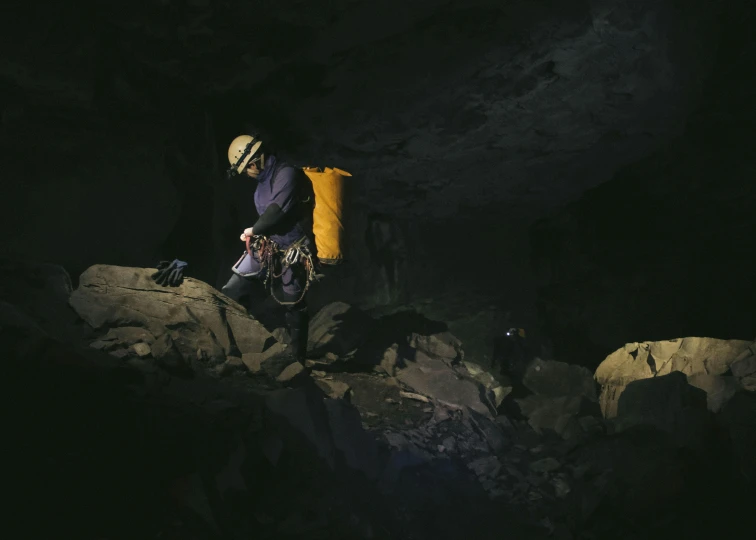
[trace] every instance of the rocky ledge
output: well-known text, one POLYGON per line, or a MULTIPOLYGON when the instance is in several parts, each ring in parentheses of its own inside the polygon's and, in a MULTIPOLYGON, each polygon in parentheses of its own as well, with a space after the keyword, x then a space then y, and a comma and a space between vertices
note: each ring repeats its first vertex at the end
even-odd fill
POLYGON ((178 288, 157 287, 148 277, 153 270, 97 265, 84 272, 75 291, 63 269, 5 264, 0 309, 0 337, 13 369, 18 402, 31 419, 19 420, 13 446, 19 464, 30 463, 20 499, 48 519, 26 521, 29 534, 69 533, 82 538, 463 538, 606 538, 646 538, 667 533, 700 539, 714 533, 737 537, 741 522, 712 516, 736 516, 752 506, 756 439, 755 342, 691 338, 623 345, 593 372, 552 359, 532 358, 523 371, 487 370, 464 353, 464 345, 441 324, 406 312, 375 319, 344 303, 329 304, 313 316, 308 367, 287 363, 285 329, 266 326, 210 286, 190 277, 178 288))

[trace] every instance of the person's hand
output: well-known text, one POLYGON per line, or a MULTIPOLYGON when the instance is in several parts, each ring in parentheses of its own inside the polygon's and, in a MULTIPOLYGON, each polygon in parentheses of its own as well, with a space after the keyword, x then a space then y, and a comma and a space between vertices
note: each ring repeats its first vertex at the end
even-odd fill
POLYGON ((243 232, 240 236, 240 240, 244 242, 246 242, 247 235, 243 232))
POLYGON ((244 235, 251 237, 254 236, 253 229, 254 228, 250 227, 244 230, 244 235))

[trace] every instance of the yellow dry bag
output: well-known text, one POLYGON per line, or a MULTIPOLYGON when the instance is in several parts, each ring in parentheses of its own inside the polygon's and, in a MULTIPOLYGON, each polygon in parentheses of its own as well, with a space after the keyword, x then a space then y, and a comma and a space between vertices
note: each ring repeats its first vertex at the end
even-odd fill
POLYGON ((315 205, 313 211, 313 232, 319 261, 324 264, 335 265, 344 261, 344 208, 346 192, 345 185, 347 177, 351 177, 351 173, 335 168, 329 168, 303 167, 304 172, 311 180, 315 197, 315 205))

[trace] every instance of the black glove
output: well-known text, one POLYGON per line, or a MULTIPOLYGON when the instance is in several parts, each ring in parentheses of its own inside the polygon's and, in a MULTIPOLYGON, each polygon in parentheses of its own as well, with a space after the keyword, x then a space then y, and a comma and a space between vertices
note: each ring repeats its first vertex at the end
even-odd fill
POLYGON ((157 266, 158 271, 151 276, 160 286, 170 286, 175 287, 179 285, 183 282, 183 272, 189 263, 176 259, 170 262, 166 261, 161 261, 157 266))

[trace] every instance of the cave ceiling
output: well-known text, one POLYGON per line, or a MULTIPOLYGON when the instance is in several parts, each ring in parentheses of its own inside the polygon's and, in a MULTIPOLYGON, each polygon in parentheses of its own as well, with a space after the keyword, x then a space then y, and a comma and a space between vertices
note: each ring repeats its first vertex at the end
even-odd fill
POLYGON ((537 212, 569 200, 588 188, 610 178, 619 167, 654 150, 680 131, 696 104, 714 55, 713 3, 685 3, 672 0, 644 1, 468 0, 462 3, 440 0, 329 1, 269 0, 261 1, 155 0, 138 2, 117 2, 85 11, 60 3, 14 18, 29 24, 6 25, 0 79, 29 104, 35 100, 57 115, 92 109, 103 94, 124 111, 137 110, 155 115, 186 114, 185 103, 218 116, 238 116, 238 123, 259 121, 285 133, 298 159, 350 169, 359 176, 359 199, 372 210, 445 219, 465 209, 495 204, 508 211, 537 212))

